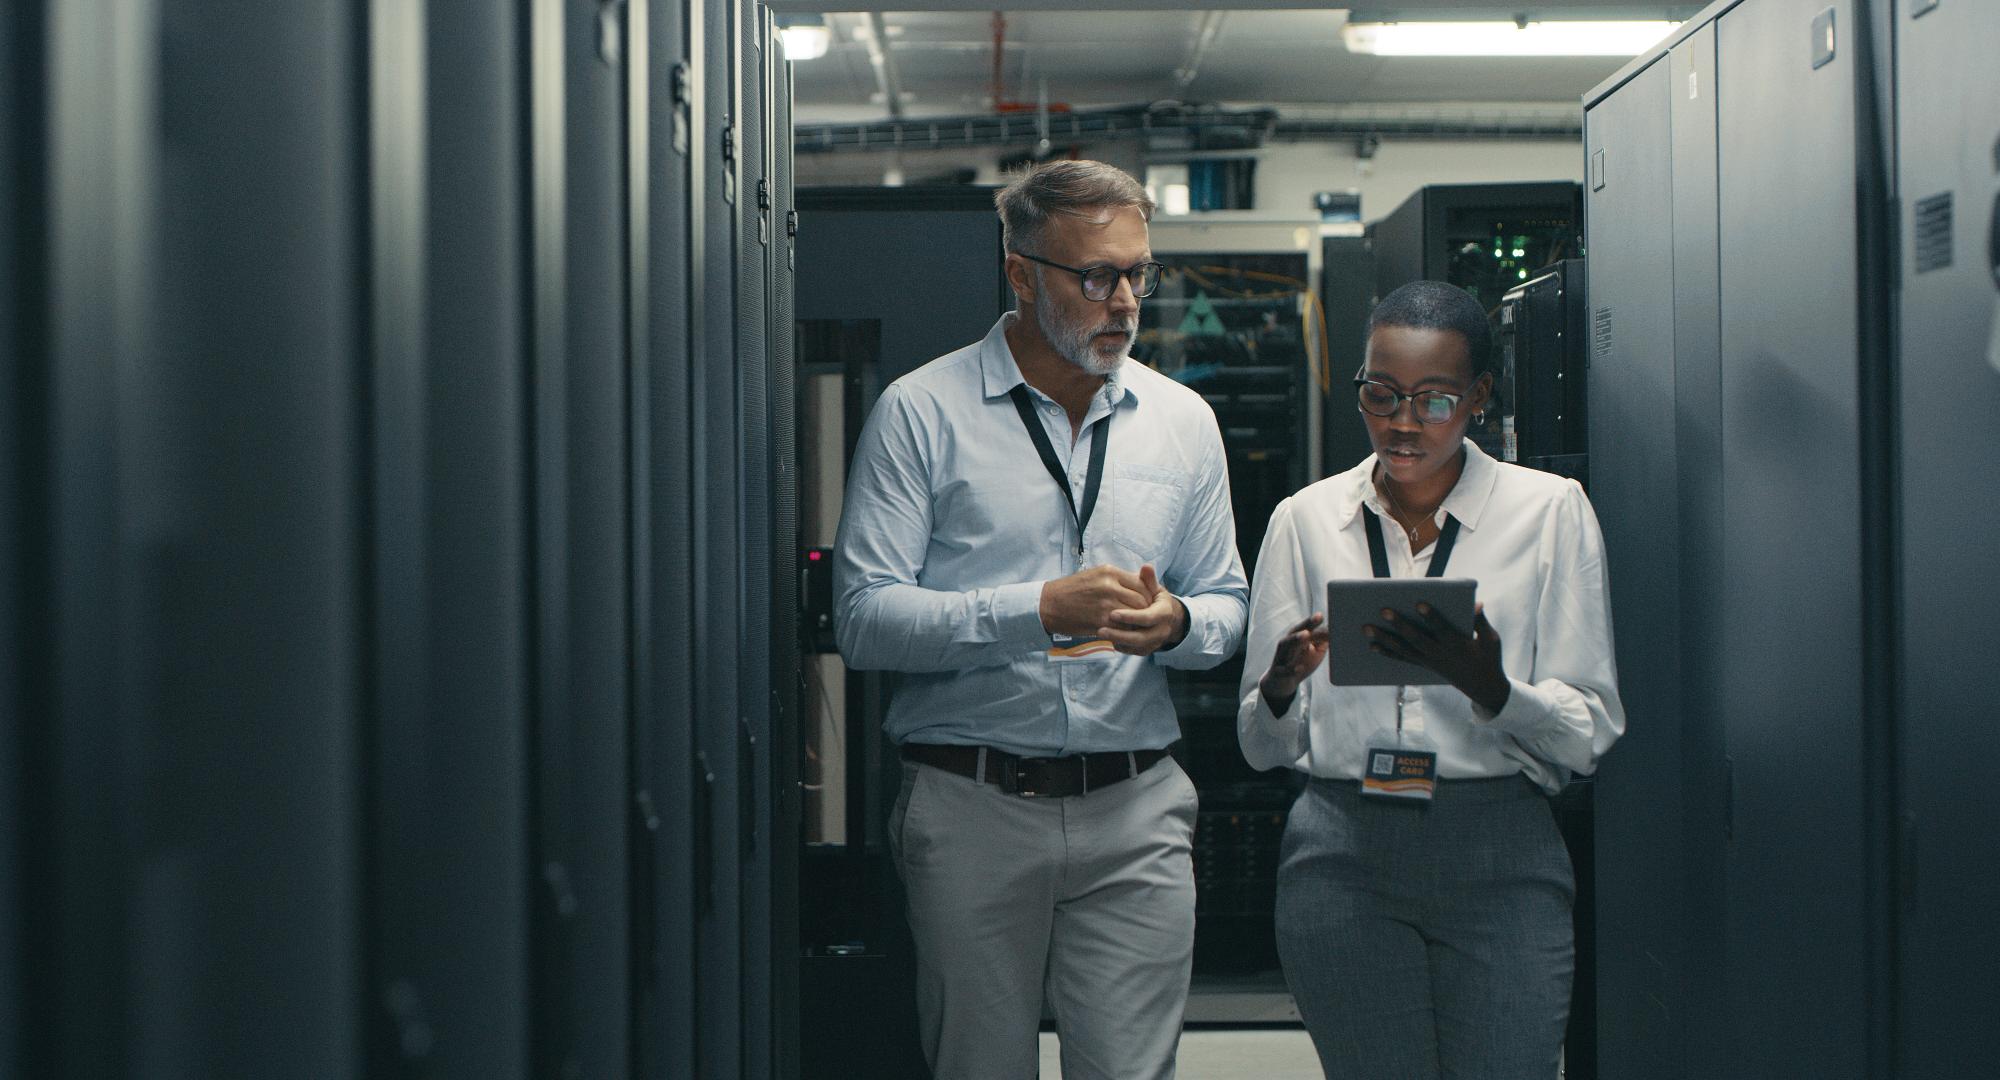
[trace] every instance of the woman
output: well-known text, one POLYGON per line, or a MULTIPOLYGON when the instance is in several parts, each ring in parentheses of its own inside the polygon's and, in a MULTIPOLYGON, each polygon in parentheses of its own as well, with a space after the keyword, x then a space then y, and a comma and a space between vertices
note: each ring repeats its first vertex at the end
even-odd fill
POLYGON ((1589 773, 1624 727, 1617 695, 1601 535, 1591 506, 1575 481, 1495 461, 1463 437, 1492 394, 1486 314, 1463 289, 1418 281, 1386 297, 1373 314, 1357 395, 1375 453, 1354 468, 1292 495, 1274 512, 1253 583, 1238 733, 1247 760, 1258 769, 1287 765, 1311 776, 1287 821, 1278 881, 1277 930, 1285 974, 1329 1077, 1407 1080, 1455 1077, 1547 1079, 1555 1075, 1567 1016, 1573 959, 1571 869, 1547 801, 1575 773, 1589 773), (1327 654, 1329 630, 1316 606, 1332 578, 1423 576, 1444 559, 1449 577, 1476 579, 1479 604, 1469 633, 1430 609, 1387 613, 1364 631, 1377 651, 1429 668, 1451 684, 1413 687, 1336 686, 1317 672, 1327 654), (1435 792, 1428 802, 1363 794, 1361 780, 1369 750, 1398 746, 1435 754, 1435 792), (1370 523, 1384 540, 1371 558, 1370 523))

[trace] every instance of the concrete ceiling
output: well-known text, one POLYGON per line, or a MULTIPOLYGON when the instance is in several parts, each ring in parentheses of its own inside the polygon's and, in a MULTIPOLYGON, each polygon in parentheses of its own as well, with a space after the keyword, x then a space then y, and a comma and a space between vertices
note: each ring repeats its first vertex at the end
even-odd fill
MULTIPOLYGON (((1002 73, 1003 94, 1010 101, 1034 103, 1045 79, 1050 102, 1085 107, 1162 101, 1300 105, 1463 102, 1578 102, 1583 93, 1616 71, 1630 58, 1383 58, 1347 52, 1340 35, 1349 15, 1341 9, 1208 11, 1203 9, 1080 11, 1009 10, 1005 15, 1002 73), (1175 74, 1196 57, 1193 80, 1183 85, 1175 74), (1201 44, 1205 27, 1213 29, 1205 49, 1201 44)), ((992 110, 994 31, 992 10, 884 12, 880 16, 909 117, 975 114, 992 110)), ((802 124, 882 119, 888 115, 870 57, 870 16, 853 11, 825 15, 834 37, 828 56, 796 65, 798 119, 802 124)), ((1614 10, 1639 18, 1684 13, 1691 5, 1593 1, 1591 15, 1614 10)), ((1566 0, 1539 0, 1536 13, 1564 14, 1583 5, 1566 0)), ((1427 14, 1404 1, 1393 14, 1408 18, 1427 14)), ((1439 5, 1463 13, 1468 3, 1439 5)))

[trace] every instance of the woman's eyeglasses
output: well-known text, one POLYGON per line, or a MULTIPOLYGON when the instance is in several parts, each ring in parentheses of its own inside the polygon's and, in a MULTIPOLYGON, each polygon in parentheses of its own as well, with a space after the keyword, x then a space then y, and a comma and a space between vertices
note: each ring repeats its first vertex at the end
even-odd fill
POLYGON ((1414 417, 1421 423, 1434 425, 1448 422, 1454 414, 1458 404, 1464 395, 1432 390, 1426 390, 1411 394, 1404 394, 1385 384, 1374 380, 1357 377, 1355 381, 1360 411, 1379 417, 1389 417, 1395 414, 1405 399, 1411 402, 1414 417))

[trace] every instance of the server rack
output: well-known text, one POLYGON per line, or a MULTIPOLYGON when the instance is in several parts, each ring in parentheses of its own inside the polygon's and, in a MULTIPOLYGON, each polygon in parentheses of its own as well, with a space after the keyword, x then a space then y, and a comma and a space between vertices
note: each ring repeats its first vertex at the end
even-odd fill
MULTIPOLYGON (((981 339, 1013 302, 1005 280, 993 188, 807 188, 796 193, 800 220, 796 309, 800 373, 839 375, 843 386, 843 428, 797 450, 801 461, 836 453, 844 465, 880 389, 930 360, 981 339)), ((812 907, 800 909, 800 1077, 927 1077, 916 1028, 913 949, 904 916, 902 894, 884 840, 884 827, 900 778, 900 765, 880 729, 887 702, 887 680, 881 673, 851 672, 838 707, 844 717, 843 770, 838 774, 847 829, 842 842, 801 844, 801 894, 814 897, 812 907)))
POLYGON ((645 359, 633 364, 634 460, 646 464, 635 472, 633 489, 635 670, 632 757, 632 881, 633 1075, 648 1080, 696 1076, 696 851, 693 717, 696 713, 694 559, 699 537, 692 513, 697 455, 693 418, 694 358, 704 340, 706 250, 701 223, 706 156, 701 1, 633 4, 632 107, 627 119, 635 144, 627 200, 637 219, 632 232, 633 350, 645 359))
POLYGON ((1606 1070, 1640 1077, 1785 1072, 1829 1076, 1885 1075, 1895 1044, 1897 1006, 1888 975, 1896 929, 1892 915, 1895 710, 1894 574, 1883 572, 1896 489, 1883 400, 1891 390, 1881 120, 1877 78, 1886 7, 1865 3, 1748 0, 1718 3, 1586 98, 1591 308, 1591 476, 1605 531, 1629 733, 1599 778, 1601 1039, 1606 1070), (1809 1002, 1786 988, 1815 987, 1809 1002))
POLYGON ((384 9, 372 28, 370 294, 373 329, 373 486, 377 700, 363 768, 372 774, 368 914, 375 935, 366 980, 370 1024, 369 1071, 379 1075, 526 1076, 530 1023, 529 718, 532 686, 518 662, 529 638, 527 503, 520 481, 527 459, 524 320, 518 311, 527 278, 516 240, 525 202, 514 166, 519 154, 515 22, 505 10, 464 3, 384 9))
POLYGON ((763 15, 755 0, 735 0, 732 10, 735 38, 736 150, 740 171, 736 205, 737 336, 735 449, 739 471, 739 673, 738 790, 741 917, 743 1068, 752 1075, 763 1075, 770 1067, 771 1014, 758 1003, 769 988, 770 938, 751 929, 772 924, 770 863, 762 854, 772 851, 769 772, 772 746, 768 712, 772 698, 772 455, 767 424, 770 404, 769 329, 767 316, 770 191, 766 167, 766 136, 763 15))
POLYGON ((768 925, 771 985, 765 996, 772 1018, 770 1076, 799 1076, 802 1055, 798 1015, 802 954, 798 912, 802 899, 798 852, 803 834, 803 744, 802 729, 806 623, 803 616, 798 419, 797 339, 795 317, 798 218, 792 141, 793 73, 766 13, 767 144, 766 157, 770 182, 768 335, 771 373, 767 422, 772 458, 772 513, 771 720, 768 758, 770 833, 767 847, 771 872, 768 925))
MULTIPOLYGON (((0 250, 11 254, 0 262, 0 357, 45 356, 45 337, 30 314, 41 309, 45 278, 38 215, 28 211, 43 205, 41 156, 32 119, 45 110, 41 81, 28 73, 41 70, 41 45, 45 38, 38 11, 0 19, 0 85, 14 106, 0 115, 0 250)), ((29 717, 44 704, 32 675, 48 652, 24 632, 32 579, 26 521, 46 519, 43 499, 22 483, 35 469, 30 463, 41 440, 26 405, 30 386, 43 375, 41 368, 17 362, 0 365, 0 467, 0 523, 0 709, 15 717, 29 717)), ((36 744, 46 733, 35 725, 17 722, 0 740, 0 837, 0 937, 0 1016, 25 1021, 29 942, 38 936, 27 918, 31 903, 28 869, 32 861, 29 812, 32 802, 24 762, 42 756, 36 744)), ((27 1042, 20 1023, 0 1024, 0 1063, 18 1070, 27 1067, 27 1042)))
MULTIPOLYGON (((1158 291, 1141 306, 1141 344, 1134 356, 1200 393, 1213 410, 1224 439, 1238 546, 1250 574, 1275 506, 1310 482, 1307 395, 1318 392, 1307 357, 1319 325, 1310 315, 1307 256, 1296 252, 1172 252, 1158 255, 1167 268, 1158 291)), ((1170 672, 1169 687, 1183 731, 1179 757, 1203 798, 1192 846, 1197 898, 1193 983, 1187 1010, 1188 1023, 1286 1022, 1297 1018, 1279 969, 1275 925, 1276 872, 1284 821, 1299 784, 1289 772, 1254 773, 1242 760, 1234 722, 1243 660, 1236 658, 1206 672, 1170 672)))
MULTIPOLYGON (((1421 188, 1387 216, 1367 227, 1366 254, 1374 274, 1374 292, 1367 309, 1398 287, 1416 280, 1443 281, 1467 289, 1491 314, 1501 307, 1505 294, 1565 258, 1577 256, 1581 248, 1582 190, 1572 182, 1434 185, 1421 188)), ((1328 439, 1341 438, 1341 460, 1355 461, 1369 453, 1364 430, 1358 425, 1328 425, 1328 439)), ((1495 458, 1504 456, 1505 436, 1498 411, 1490 411, 1486 424, 1469 430, 1469 436, 1495 458)), ((1337 392, 1331 405, 1345 407, 1345 396, 1337 392)))
POLYGON ((737 27, 738 0, 705 0, 703 6, 704 186, 701 218, 705 232, 704 347, 697 353, 693 425, 697 448, 695 507, 699 537, 694 569, 697 628, 694 680, 700 708, 695 719, 696 921, 698 1076, 733 1076, 743 1071, 742 1027, 747 1004, 744 992, 742 855, 750 841, 744 830, 743 781, 746 704, 736 663, 738 645, 746 639, 739 589, 743 563, 738 497, 744 482, 738 460, 738 347, 739 203, 743 196, 737 82, 742 46, 737 27))
POLYGON ((1321 301, 1327 328, 1327 358, 1329 388, 1322 412, 1322 475, 1334 475, 1356 464, 1373 452, 1349 380, 1362 365, 1367 341, 1367 322, 1378 294, 1371 240, 1364 235, 1327 237, 1322 240, 1321 301))
POLYGON ((1589 297, 1594 311, 1589 441, 1594 504, 1606 542, 1621 694, 1629 731, 1599 768, 1596 783, 1599 1065, 1606 1074, 1685 1076, 1681 945, 1688 933, 1674 861, 1633 858, 1632 849, 1680 852, 1684 816, 1657 808, 1683 806, 1681 719, 1691 711, 1682 704, 1679 672, 1682 619, 1624 617, 1625 612, 1680 612, 1680 576, 1666 571, 1700 555, 1697 541, 1683 539, 1676 476, 1669 464, 1677 460, 1676 428, 1663 403, 1673 400, 1676 361, 1673 332, 1675 277, 1671 151, 1663 136, 1668 123, 1668 72, 1663 68, 1634 81, 1635 92, 1599 106, 1613 111, 1587 117, 1586 152, 1617 159, 1604 172, 1618 181, 1589 191, 1589 297), (1653 132, 1654 136, 1607 147, 1603 141, 1623 132, 1653 132), (1668 1006, 1640 1007, 1652 999, 1668 1006))
POLYGON ((1892 484, 1897 496, 1895 621, 1902 637, 1897 647, 1895 863, 1896 1076, 1976 1075, 2000 1054, 2000 1033, 1979 1014, 2000 949, 1990 914, 2000 902, 2000 851, 1990 830, 1965 827, 2000 816, 1992 783, 1980 771, 1995 742, 1991 722, 2000 688, 1976 609, 2000 591, 1990 541, 2000 530, 2000 515, 1988 493, 2000 446, 1991 422, 1956 423, 1952 416, 1991 417, 2000 406, 2000 102, 2000 73, 1982 53, 2000 34, 2000 7, 1966 2, 1908 2, 1894 6, 1896 205, 1900 216, 1898 365, 1896 384, 1879 393, 1894 423, 1892 484))
POLYGON ((252 1074, 280 1061, 296 1075, 359 1075, 362 1013, 353 929, 364 922, 357 771, 367 752, 359 720, 369 614, 354 522, 363 470, 351 407, 369 345, 361 326, 364 223, 350 179, 361 145, 356 100, 350 57, 367 54, 353 23, 286 8, 182 11, 171 41, 152 40, 137 9, 106 10, 86 28, 62 12, 22 13, 18 4, 0 16, 10 34, 37 34, 36 114, 17 114, 47 186, 26 190, 32 280, 17 295, 37 348, 0 356, 20 416, 24 487, 6 512, 22 544, 7 572, 23 585, 15 633, 30 646, 21 766, 30 844, 24 863, 28 986, 18 996, 25 1076, 252 1074), (171 144, 145 118, 164 112, 176 121, 171 144))
POLYGON ((1414 279, 1447 281, 1467 289, 1489 309, 1497 305, 1503 294, 1540 268, 1579 253, 1582 192, 1577 183, 1561 182, 1429 185, 1412 194, 1401 206, 1367 228, 1375 258, 1377 298, 1414 279))
MULTIPOLYGON (((779 551, 756 563, 734 557, 745 528, 783 537, 793 490, 782 410, 736 380, 742 366, 770 387, 789 386, 789 352, 736 326, 785 321, 790 277, 772 272, 739 312, 737 231, 707 75, 744 62, 758 82, 789 79, 774 52, 715 38, 707 8, 681 3, 434 2, 220 13, 119 5, 90 20, 39 2, 0 11, 0 48, 11 107, 0 121, 0 228, 12 255, 0 272, 0 709, 23 720, 0 753, 8 826, 0 845, 0 1072, 32 1076, 253 1075, 425 1077, 776 1075, 793 1045, 788 943, 772 914, 793 911, 787 864, 744 836, 783 837, 788 782, 781 761, 738 754, 739 737, 783 731, 796 600, 779 551), (765 910, 717 929, 715 890, 741 910, 739 880, 761 889, 765 910), (755 695, 735 694, 739 666, 763 668, 755 695), (709 749, 722 769, 703 787, 690 768, 709 749), (737 465, 751 445, 771 447, 761 467, 737 465), (708 352, 711 331, 744 353, 708 352)), ((790 119, 759 96, 743 126, 782 146, 790 119)))
POLYGON ((1565 475, 1587 484, 1586 455, 1587 363, 1587 295, 1583 260, 1565 259, 1504 294, 1494 319, 1498 367, 1496 392, 1503 426, 1502 459, 1565 475))

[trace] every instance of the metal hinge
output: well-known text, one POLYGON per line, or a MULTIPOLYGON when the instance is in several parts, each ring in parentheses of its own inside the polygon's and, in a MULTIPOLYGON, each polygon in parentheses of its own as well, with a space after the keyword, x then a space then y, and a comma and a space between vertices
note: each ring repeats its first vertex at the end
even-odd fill
POLYGON ((687 155, 690 149, 689 130, 691 122, 691 71, 688 62, 682 61, 674 66, 671 77, 672 111, 672 145, 675 152, 683 156, 687 155))
POLYGON ((736 129, 732 119, 726 119, 722 131, 721 149, 724 165, 724 200, 733 206, 737 200, 736 151, 736 129))

